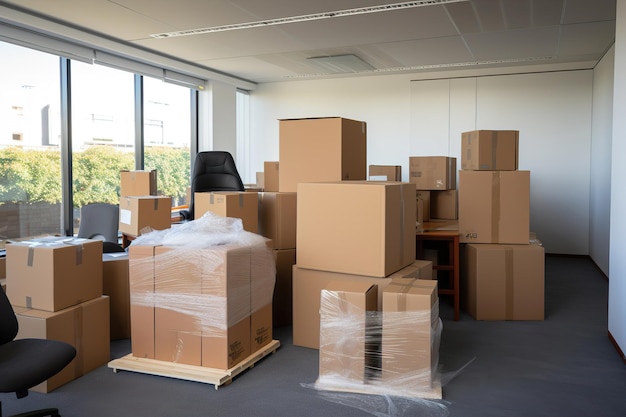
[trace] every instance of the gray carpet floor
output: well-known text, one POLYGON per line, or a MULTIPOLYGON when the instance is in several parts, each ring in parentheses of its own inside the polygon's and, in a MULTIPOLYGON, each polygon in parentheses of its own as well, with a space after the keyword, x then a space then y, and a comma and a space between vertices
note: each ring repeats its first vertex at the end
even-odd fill
MULTIPOLYGON (((48 394, 33 393, 19 400, 10 394, 0 394, 4 416, 39 407, 58 406, 63 417, 103 417, 108 416, 153 417, 342 416, 351 417, 380 416, 409 417, 538 417, 543 416, 584 417, 626 417, 626 366, 607 336, 608 281, 588 258, 546 256, 546 320, 534 322, 518 321, 477 321, 462 312, 460 321, 454 321, 450 301, 441 297, 441 314, 443 325, 439 360, 443 393, 443 400, 427 400, 315 390, 314 383, 318 375, 318 351, 292 345, 291 327, 275 328, 274 338, 280 341, 280 348, 234 379, 232 383, 216 390, 212 385, 126 371, 116 372, 104 366, 48 394)), ((130 341, 114 341, 111 346, 112 358, 122 357, 130 353, 130 341)))

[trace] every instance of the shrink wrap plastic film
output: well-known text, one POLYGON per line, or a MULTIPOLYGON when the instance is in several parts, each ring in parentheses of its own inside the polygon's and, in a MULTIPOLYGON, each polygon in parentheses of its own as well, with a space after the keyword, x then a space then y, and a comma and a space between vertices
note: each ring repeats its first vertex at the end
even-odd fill
POLYGON ((276 271, 274 257, 267 238, 244 230, 241 219, 224 217, 208 212, 199 219, 177 225, 169 229, 155 230, 139 236, 131 242, 131 246, 155 246, 154 257, 130 258, 135 271, 151 271, 154 267, 154 274, 133 274, 131 292, 131 304, 151 306, 180 313, 193 320, 193 331, 204 336, 222 336, 227 329, 272 302, 276 271))
POLYGON ((442 329, 438 301, 430 309, 398 312, 366 311, 361 307, 348 303, 341 299, 337 292, 324 290, 321 297, 320 314, 321 319, 320 342, 320 374, 314 385, 314 389, 403 397, 440 399, 441 385, 438 361, 439 347, 442 329))

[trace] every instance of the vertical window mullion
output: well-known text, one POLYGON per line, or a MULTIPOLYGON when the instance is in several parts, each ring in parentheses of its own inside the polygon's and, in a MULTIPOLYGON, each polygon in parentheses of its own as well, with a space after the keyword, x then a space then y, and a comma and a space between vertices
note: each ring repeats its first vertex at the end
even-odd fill
POLYGON ((144 94, 143 87, 143 76, 135 74, 134 81, 135 79, 135 88, 134 97, 135 103, 134 107, 135 111, 135 168, 139 170, 144 169, 144 103, 143 98, 144 94))
POLYGON ((62 202, 63 212, 62 229, 66 236, 73 236, 74 232, 73 223, 73 195, 72 156, 71 152, 72 146, 72 131, 71 81, 71 61, 66 58, 60 57, 60 66, 61 130, 61 144, 60 142, 61 153, 62 202))

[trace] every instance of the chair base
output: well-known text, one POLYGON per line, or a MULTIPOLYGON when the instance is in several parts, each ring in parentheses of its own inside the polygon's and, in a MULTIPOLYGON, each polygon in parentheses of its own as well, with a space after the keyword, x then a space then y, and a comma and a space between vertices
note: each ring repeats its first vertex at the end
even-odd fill
MULTIPOLYGON (((10 416, 6 417, 61 417, 57 408, 46 408, 44 409, 40 409, 17 414, 10 416)), ((0 402, 0 417, 3 417, 1 406, 0 402)))

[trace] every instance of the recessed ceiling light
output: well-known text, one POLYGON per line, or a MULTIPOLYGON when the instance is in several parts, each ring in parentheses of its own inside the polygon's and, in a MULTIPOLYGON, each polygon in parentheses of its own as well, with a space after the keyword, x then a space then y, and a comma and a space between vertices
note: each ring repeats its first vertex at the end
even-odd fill
POLYGON ((417 1, 402 2, 372 6, 319 13, 288 17, 235 24, 210 27, 206 28, 176 31, 154 34, 149 35, 155 38, 165 38, 195 35, 234 30, 273 26, 283 24, 348 16, 389 11, 442 4, 463 2, 469 0, 421 0, 417 1))

